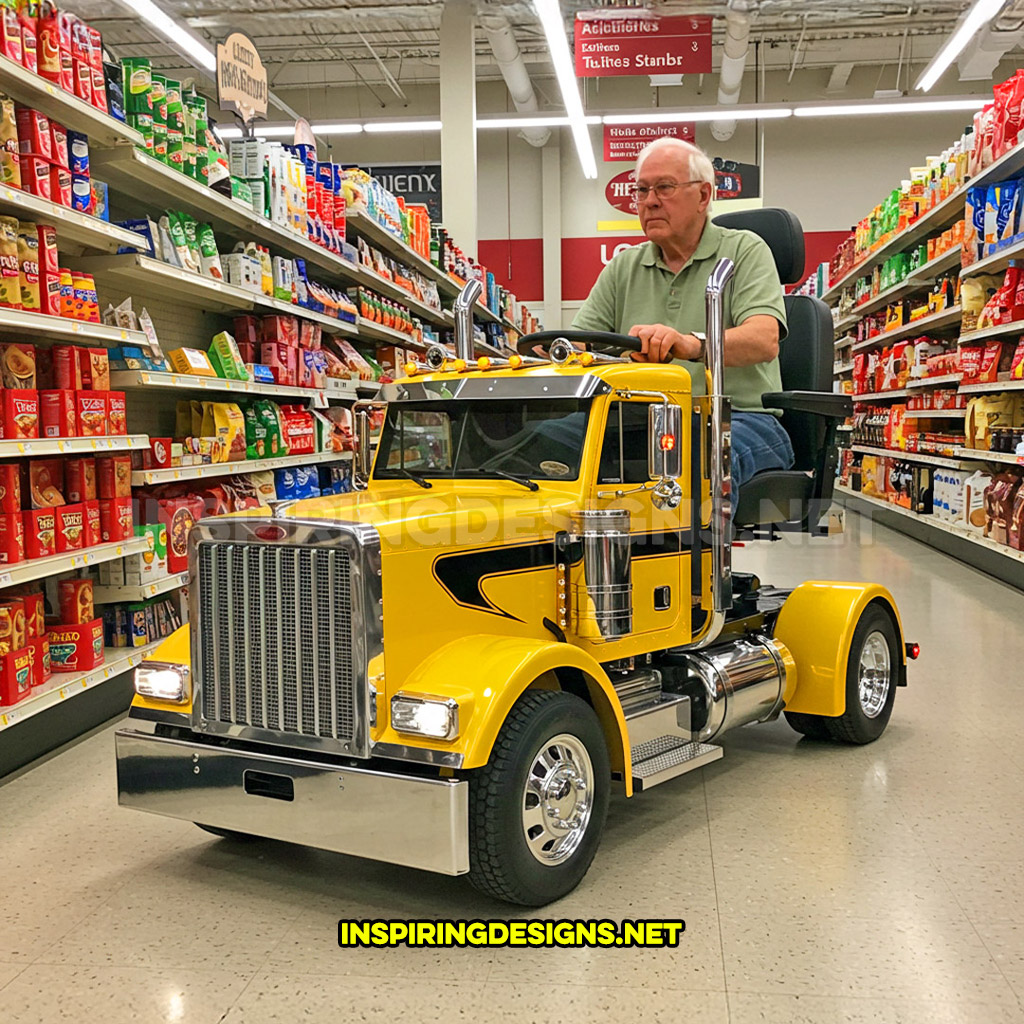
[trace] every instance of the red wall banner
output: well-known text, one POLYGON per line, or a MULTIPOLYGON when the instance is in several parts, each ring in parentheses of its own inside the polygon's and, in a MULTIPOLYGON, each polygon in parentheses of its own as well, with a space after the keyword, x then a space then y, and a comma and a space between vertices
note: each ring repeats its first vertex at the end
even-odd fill
POLYGON ((605 162, 620 161, 635 161, 641 149, 656 139, 663 137, 674 138, 693 143, 695 136, 695 123, 664 123, 662 124, 619 124, 603 126, 604 150, 604 158, 605 162))
POLYGON ((599 77, 674 73, 691 74, 711 72, 712 22, 711 17, 611 18, 596 18, 577 15, 575 23, 575 69, 577 77, 599 77))

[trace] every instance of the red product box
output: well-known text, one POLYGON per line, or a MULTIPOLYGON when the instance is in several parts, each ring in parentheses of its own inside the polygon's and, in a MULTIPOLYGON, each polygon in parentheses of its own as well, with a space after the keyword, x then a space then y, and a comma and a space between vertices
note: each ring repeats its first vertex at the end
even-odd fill
POLYGON ((258 345, 246 342, 237 343, 243 363, 259 363, 258 355, 259 349, 258 345))
POLYGON ((50 198, 58 204, 67 208, 72 208, 72 177, 69 169, 50 164, 50 198))
POLYGON ((74 550, 79 550, 84 546, 85 514, 84 508, 81 503, 59 506, 55 510, 55 545, 57 554, 74 550))
POLYGON ((70 170, 67 133, 66 128, 51 119, 50 123, 52 163, 70 170))
POLYGON ((81 625, 62 625, 52 628, 49 633, 51 670, 56 672, 88 671, 102 665, 104 660, 103 629, 102 619, 98 618, 81 625))
POLYGON ((79 20, 76 16, 65 11, 58 13, 60 40, 60 60, 61 68, 60 85, 66 92, 74 92, 73 61, 74 33, 79 20))
MULTIPOLYGON (((61 61, 62 41, 60 35, 61 25, 58 12, 55 5, 47 5, 38 22, 38 50, 37 54, 38 72, 42 77, 58 85, 61 85, 61 61)), ((63 41, 63 48, 70 51, 70 40, 66 38, 63 41)))
POLYGON ((19 160, 22 189, 40 198, 52 200, 50 165, 45 158, 32 155, 20 155, 19 160))
POLYGON ((40 312, 46 315, 57 316, 61 315, 60 302, 60 279, 59 274, 49 272, 40 274, 40 312))
POLYGON ((56 519, 55 508, 43 508, 34 510, 28 510, 23 513, 23 517, 25 532, 25 554, 28 559, 47 557, 56 553, 56 519))
POLYGON ((293 382, 289 378, 289 352, 296 351, 283 344, 268 342, 264 342, 261 346, 261 357, 260 362, 269 367, 277 384, 282 385, 289 385, 293 382))
POLYGON ((261 327, 261 339, 264 344, 275 343, 282 345, 297 346, 299 342, 299 329, 297 317, 286 315, 269 315, 262 318, 261 327))
POLYGON ((0 705, 9 707, 16 704, 30 695, 32 684, 32 667, 33 661, 31 649, 26 648, 3 655, 0 659, 0 705))
POLYGON ((131 497, 131 459, 129 455, 104 456, 96 460, 97 478, 97 491, 100 499, 131 497))
POLYGON ((29 591, 28 584, 24 592, 17 592, 19 598, 23 603, 25 614, 25 627, 27 639, 32 640, 44 636, 46 632, 45 623, 45 599, 42 591, 29 591))
POLYGON ((41 685, 50 679, 52 675, 49 638, 46 633, 31 640, 27 648, 32 654, 32 687, 41 685))
POLYGON ((55 388, 65 390, 81 391, 83 387, 78 348, 70 345, 57 345, 52 347, 53 381, 55 388))
POLYGON ((19 153, 26 155, 32 154, 51 162, 53 156, 50 123, 47 117, 39 111, 19 106, 16 110, 16 119, 18 131, 19 153))
POLYGON ((78 347, 77 352, 79 357, 82 388, 87 390, 108 391, 110 382, 108 351, 104 348, 88 348, 78 347))
POLYGON ((74 94, 86 102, 93 104, 93 69, 86 60, 76 59, 73 62, 74 94))
POLYGON ((90 547, 102 543, 102 527, 99 501, 94 499, 81 502, 85 512, 85 525, 83 539, 83 547, 90 547))
POLYGON ((18 463, 1 463, 0 468, 0 513, 8 514, 21 512, 21 481, 18 463))
POLYGON ((143 468, 147 469, 166 468, 171 468, 171 451, 172 439, 168 437, 150 437, 150 449, 143 449, 143 468))
POLYGON ((21 512, 0 514, 0 564, 14 564, 22 562, 25 558, 23 517, 21 512))
POLYGON ((49 225, 38 225, 37 231, 38 243, 38 258, 40 273, 59 274, 59 261, 57 245, 57 236, 56 229, 49 225))
POLYGON ((99 501, 102 542, 113 542, 126 540, 134 537, 134 525, 132 507, 132 501, 130 497, 118 497, 99 501))
POLYGON ((65 462, 64 469, 65 498, 71 503, 91 501, 98 497, 97 486, 97 474, 96 459, 92 457, 78 457, 69 459, 65 462))
POLYGON ((75 396, 75 391, 68 389, 39 391, 40 421, 40 436, 48 438, 62 438, 75 436, 77 426, 75 396))
POLYGON ((34 439, 39 437, 39 411, 38 392, 34 389, 4 389, 2 393, 3 403, 3 424, 2 435, 4 439, 13 440, 34 439))
POLYGON ((285 442, 288 446, 290 454, 301 454, 315 452, 314 425, 312 414, 298 406, 283 406, 282 411, 282 423, 285 442))
POLYGON ((22 64, 22 47, 21 28, 15 11, 9 7, 4 7, 0 12, 0 51, 4 56, 18 64, 22 64))
POLYGON ((76 408, 76 435, 85 437, 106 436, 107 430, 107 392, 79 390, 75 392, 76 408))
POLYGON ((19 19, 21 24, 21 36, 22 66, 34 73, 38 72, 37 44, 37 29, 35 19, 27 16, 19 19))
POLYGON ((197 497, 185 496, 180 498, 170 498, 158 500, 157 521, 165 525, 167 532, 167 554, 168 572, 172 574, 188 571, 188 536, 192 527, 205 513, 204 499, 197 497))
POLYGON ((126 399, 124 391, 107 391, 107 428, 109 436, 127 436, 126 408, 126 399))

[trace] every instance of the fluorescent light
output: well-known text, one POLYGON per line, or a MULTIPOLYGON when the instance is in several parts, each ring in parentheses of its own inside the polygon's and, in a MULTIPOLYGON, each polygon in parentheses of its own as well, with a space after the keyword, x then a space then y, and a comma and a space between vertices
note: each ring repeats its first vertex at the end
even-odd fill
POLYGON ((563 104, 566 110, 584 177, 590 179, 597 179, 596 160, 580 96, 572 57, 569 50, 564 23, 558 0, 534 0, 534 6, 545 33, 549 50, 562 96, 563 104))
POLYGON ((926 101, 913 100, 856 104, 811 105, 794 108, 794 114, 798 117, 846 116, 909 113, 967 111, 979 110, 986 102, 985 96, 975 98, 926 101))
POLYGON ((363 125, 358 123, 315 123, 311 126, 314 133, 322 135, 345 134, 354 134, 361 133, 364 129, 363 125))
POLYGON ((222 127, 219 125, 215 125, 213 130, 221 139, 226 140, 238 139, 243 137, 242 129, 238 127, 222 127))
POLYGON ((606 124, 632 124, 694 122, 704 122, 718 120, 750 120, 786 118, 792 115, 793 111, 791 107, 774 107, 731 109, 726 106, 717 106, 709 108, 682 112, 676 111, 665 111, 639 114, 605 115, 602 120, 606 124))
POLYGON ((429 121, 384 121, 367 123, 363 125, 363 130, 370 133, 399 132, 441 131, 443 123, 439 120, 431 120, 429 121))
POLYGON ((216 54, 200 38, 195 35, 180 21, 168 15, 151 0, 121 0, 121 5, 131 11, 154 28, 172 44, 187 54, 198 66, 215 72, 217 67, 216 54))
MULTIPOLYGON (((294 137, 295 125, 264 125, 254 124, 253 129, 253 134, 265 138, 287 138, 294 137)), ((244 134, 242 128, 234 126, 222 127, 218 125, 215 130, 222 139, 235 139, 242 138, 244 134)))
POLYGON ((970 40, 978 32, 999 13, 1005 4, 1005 0, 975 0, 974 4, 961 20, 948 40, 929 63, 916 83, 915 88, 926 92, 930 89, 958 56, 970 40))
MULTIPOLYGON (((498 117, 477 119, 476 128, 497 128, 508 129, 542 127, 566 127, 571 125, 570 117, 553 115, 551 116, 523 117, 498 117)), ((601 116, 586 116, 583 121, 587 124, 601 124, 601 116)))

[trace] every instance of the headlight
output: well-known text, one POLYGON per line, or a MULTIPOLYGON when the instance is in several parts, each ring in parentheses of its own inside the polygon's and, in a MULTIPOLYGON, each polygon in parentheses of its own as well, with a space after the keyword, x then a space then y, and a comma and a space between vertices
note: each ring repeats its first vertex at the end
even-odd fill
POLYGON ((135 670, 134 685, 137 694, 146 698, 183 704, 191 700, 190 673, 188 666, 150 661, 142 664, 135 670))
POLYGON ((391 724, 396 731, 418 734, 432 738, 447 740, 453 739, 458 735, 459 729, 458 703, 454 699, 402 693, 398 693, 391 700, 391 724))

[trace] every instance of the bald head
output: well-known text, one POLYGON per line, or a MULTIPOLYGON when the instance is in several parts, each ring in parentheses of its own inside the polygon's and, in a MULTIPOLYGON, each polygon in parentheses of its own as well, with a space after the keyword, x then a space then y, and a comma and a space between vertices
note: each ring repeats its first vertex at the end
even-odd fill
POLYGON ((638 179, 641 174, 642 163, 652 154, 660 154, 673 163, 678 163, 680 179, 701 181, 710 184, 714 190, 716 180, 714 168, 710 159, 700 147, 680 139, 669 137, 660 137, 650 143, 641 150, 637 157, 635 173, 638 179))

